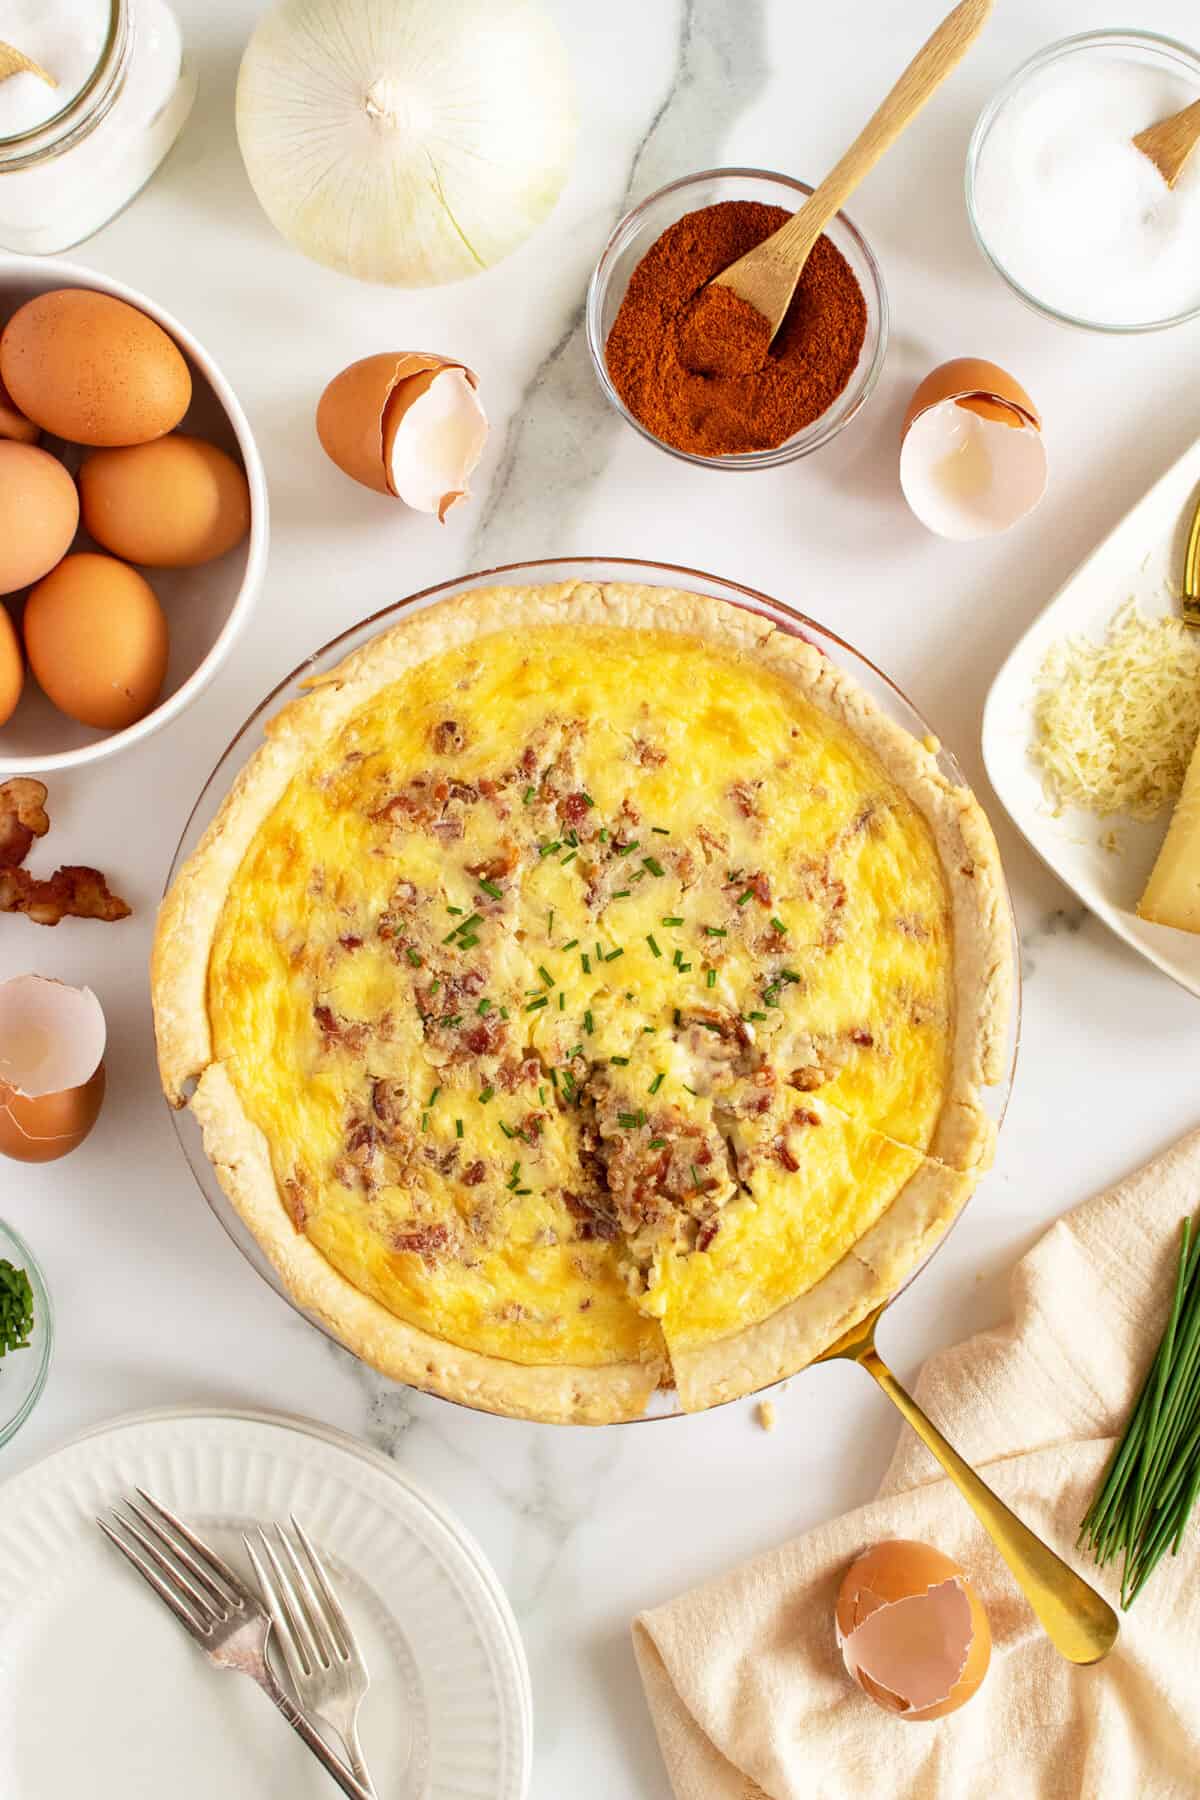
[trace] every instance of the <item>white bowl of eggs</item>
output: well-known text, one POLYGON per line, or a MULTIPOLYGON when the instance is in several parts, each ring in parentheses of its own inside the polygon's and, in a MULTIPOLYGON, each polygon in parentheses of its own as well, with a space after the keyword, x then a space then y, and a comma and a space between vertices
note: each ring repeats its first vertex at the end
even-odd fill
POLYGON ((246 623, 264 578, 268 538, 268 500, 263 466, 245 415, 223 374, 183 326, 145 297, 113 280, 64 261, 0 256, 0 775, 81 767, 137 743, 181 713, 213 679, 246 623))

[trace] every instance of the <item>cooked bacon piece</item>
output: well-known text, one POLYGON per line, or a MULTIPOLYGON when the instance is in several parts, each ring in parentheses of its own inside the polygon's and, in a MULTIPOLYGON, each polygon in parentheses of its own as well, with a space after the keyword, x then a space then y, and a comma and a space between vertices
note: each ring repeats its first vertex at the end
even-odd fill
POLYGON ((730 787, 729 792, 736 808, 742 817, 747 819, 760 817, 758 801, 762 780, 734 782, 730 787))
POLYGON ((535 1054, 529 1054, 519 1059, 508 1058, 499 1065, 494 1077, 495 1085, 506 1092, 510 1092, 523 1083, 537 1083, 545 1080, 545 1069, 540 1057, 535 1054))
POLYGON ((519 858, 519 851, 515 842, 507 839, 499 850, 488 858, 467 866, 467 872, 478 880, 486 880, 497 882, 512 874, 518 866, 519 858))
POLYGON ((447 719, 439 722, 431 728, 431 740, 436 754, 447 755, 459 753, 466 748, 468 738, 465 728, 454 719, 447 719))
POLYGON ((360 1050, 365 1042, 368 1028, 365 1023, 347 1021, 339 1018, 327 1004, 318 1003, 313 1006, 313 1016, 326 1044, 338 1044, 353 1052, 360 1050))
POLYGON ((407 1091, 402 1083, 396 1080, 379 1078, 372 1083, 371 1109, 376 1119, 385 1127, 397 1127, 402 1123, 404 1102, 407 1097, 407 1091))
POLYGON ((774 1140, 773 1148, 778 1161, 790 1172, 797 1172, 801 1166, 799 1161, 789 1147, 785 1138, 781 1135, 774 1140))
POLYGON ((708 1251, 720 1230, 722 1222, 719 1214, 704 1222, 699 1228, 696 1239, 696 1249, 700 1252, 708 1251))
POLYGON ((339 937, 338 941, 341 947, 348 951, 352 951, 361 947, 364 940, 360 936, 352 934, 348 934, 339 937))
POLYGON ((874 1047, 875 1040, 871 1032, 862 1027, 851 1030, 850 1035, 851 1042, 860 1047, 874 1047))
POLYGON ((443 843, 458 841, 464 836, 465 827, 462 818, 454 813, 431 821, 427 829, 443 843))
POLYGON ((541 1135, 544 1124, 550 1115, 546 1112, 534 1110, 526 1114, 519 1128, 519 1135, 531 1144, 536 1144, 541 1135))
POLYGON ((577 829, 583 825, 593 808, 592 803, 584 792, 580 790, 568 793, 557 802, 557 814, 565 827, 577 829))
POLYGON ((599 1192, 585 1196, 563 1189, 563 1201, 573 1218, 578 1221, 577 1240, 590 1241, 597 1239, 612 1241, 620 1236, 620 1227, 616 1218, 599 1192))
POLYGON ((477 1158, 462 1172, 461 1179, 464 1185, 471 1186, 477 1186, 484 1180, 486 1172, 486 1166, 483 1160, 477 1158))
POLYGON ((396 1230, 392 1235, 391 1242, 393 1250, 399 1253, 410 1253, 418 1256, 430 1267, 436 1266, 439 1257, 449 1250, 451 1241, 448 1227, 442 1223, 434 1223, 396 1230))
POLYGON ((462 1040, 466 1051, 475 1056, 491 1055, 497 1053, 507 1034, 507 1023, 494 1011, 475 1022, 463 1031, 462 1040))
POLYGON ((697 828, 697 835, 705 855, 706 861, 710 862, 728 854, 729 842, 725 835, 714 832, 701 823, 697 828))
POLYGON ((667 753, 654 744, 640 737, 634 737, 632 741, 632 755, 641 766, 653 768, 661 767, 667 760, 667 753))
POLYGON ((0 868, 0 912, 20 912, 40 925, 55 926, 65 917, 92 918, 110 922, 129 917, 131 909, 124 900, 112 894, 103 875, 91 867, 66 865, 46 879, 37 879, 21 868, 0 868))
POLYGON ((289 1177, 285 1178, 282 1184, 282 1197, 284 1206, 293 1225, 297 1232, 303 1231, 308 1216, 307 1201, 310 1191, 310 1184, 307 1172, 302 1166, 295 1165, 289 1177))
POLYGON ((793 1070, 788 1078, 788 1085, 801 1092, 812 1092, 824 1085, 828 1077, 824 1069, 816 1064, 807 1064, 793 1070))
POLYGON ((822 1121, 819 1114, 809 1109, 798 1109, 791 1115, 791 1122, 795 1125, 812 1128, 821 1126, 822 1121))
POLYGON ((15 778, 0 784, 0 868, 15 868, 25 861, 34 839, 46 835, 50 822, 44 807, 48 791, 44 784, 31 778, 15 778))

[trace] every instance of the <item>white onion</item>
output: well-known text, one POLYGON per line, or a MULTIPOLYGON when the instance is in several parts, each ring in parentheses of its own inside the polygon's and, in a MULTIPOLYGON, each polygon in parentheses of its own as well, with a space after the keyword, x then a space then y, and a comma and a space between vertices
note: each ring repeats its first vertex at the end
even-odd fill
POLYGON ((512 251, 550 213, 567 175, 573 139, 571 92, 565 50, 554 26, 532 0, 279 0, 258 23, 243 57, 237 89, 237 131, 249 178, 269 218, 287 239, 315 260, 364 279, 406 286, 435 285, 478 273, 512 251))

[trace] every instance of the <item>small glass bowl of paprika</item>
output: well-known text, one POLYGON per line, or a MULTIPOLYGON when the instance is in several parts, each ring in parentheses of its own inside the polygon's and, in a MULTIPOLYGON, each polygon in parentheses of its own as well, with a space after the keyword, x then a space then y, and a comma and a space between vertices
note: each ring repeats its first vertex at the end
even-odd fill
POLYGON ((815 246, 789 313, 769 352, 755 333, 758 317, 725 289, 705 288, 712 277, 780 225, 813 191, 807 184, 778 174, 743 167, 702 171, 660 188, 622 218, 610 236, 591 278, 585 307, 588 345, 601 388, 613 406, 642 436, 686 462, 733 470, 771 468, 810 454, 830 441, 860 410, 875 388, 887 349, 888 309, 882 274, 872 251, 853 223, 840 212, 815 246))

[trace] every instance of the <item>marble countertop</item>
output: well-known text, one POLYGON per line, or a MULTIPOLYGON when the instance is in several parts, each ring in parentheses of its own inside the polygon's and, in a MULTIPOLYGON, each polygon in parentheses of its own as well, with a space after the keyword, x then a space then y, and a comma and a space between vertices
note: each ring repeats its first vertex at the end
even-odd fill
MULTIPOLYGON (((233 83, 255 0, 175 0, 200 77, 199 104, 173 156, 129 210, 77 253, 79 261, 141 287, 185 320, 226 369, 256 430, 270 477, 273 537, 268 584, 246 636, 214 687, 180 720, 135 753, 51 783, 55 854, 104 867, 136 909, 126 926, 65 925, 53 933, 10 918, 0 932, 0 976, 32 969, 95 986, 110 1020, 109 1102, 86 1148, 55 1166, 0 1166, 0 1209, 36 1247, 56 1297, 59 1339, 49 1386, 36 1414, 0 1459, 2 1479, 81 1428, 116 1413, 179 1402, 278 1408, 311 1415, 369 1439, 457 1511, 492 1557, 518 1612, 531 1661, 537 1718, 534 1800, 670 1799, 629 1647, 634 1612, 871 1496, 897 1435, 894 1416, 866 1376, 843 1364, 810 1371, 780 1395, 775 1434, 761 1431, 749 1401, 701 1418, 596 1430, 551 1428, 481 1417, 384 1383, 323 1339, 259 1281, 211 1215, 184 1164, 155 1080, 146 968, 155 905, 179 831, 198 790, 236 726, 300 655, 411 589, 511 560, 558 554, 618 554, 691 564, 789 598, 857 644, 911 694, 990 801, 978 754, 980 707, 1002 656, 1080 558, 1198 432, 1200 324, 1137 340, 1066 333, 1025 311, 974 250, 963 207, 961 170, 972 120, 1004 74, 1050 37, 1097 24, 1091 0, 1056 0, 1052 28, 1040 0, 1007 0, 969 59, 850 206, 881 260, 893 305, 893 343, 877 395, 836 443, 806 462, 729 481, 661 455, 607 412, 588 365, 581 311, 587 273, 624 207, 667 179, 715 163, 760 165, 818 179, 940 13, 936 0, 865 0, 850 12, 762 0, 555 1, 578 75, 581 127, 573 180, 548 226, 498 270, 451 289, 409 293, 362 287, 302 260, 275 235, 249 192, 233 135, 233 83), (480 371, 493 429, 473 500, 442 527, 343 482, 324 461, 310 424, 317 393, 342 364, 379 347, 453 350, 480 371), (897 487, 897 428, 912 386, 937 361, 968 352, 1009 365, 1045 412, 1051 487, 1039 512, 1004 538, 961 547, 934 540, 908 514, 897 487)), ((1039 866, 998 811, 994 817, 1020 921, 1026 985, 1022 1053, 997 1162, 947 1246, 884 1322, 881 1344, 903 1378, 935 1347, 1004 1317, 1010 1266, 1056 1215, 1198 1122, 1195 1002, 1127 951, 1039 866)), ((1192 0, 1126 0, 1121 23, 1182 35, 1195 28, 1192 0)))

